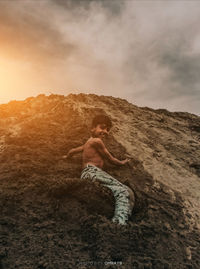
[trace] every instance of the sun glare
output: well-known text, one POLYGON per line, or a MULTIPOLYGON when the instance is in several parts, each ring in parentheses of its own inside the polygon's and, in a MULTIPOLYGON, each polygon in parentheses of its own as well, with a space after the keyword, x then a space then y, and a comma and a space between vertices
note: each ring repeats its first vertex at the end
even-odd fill
POLYGON ((26 88, 27 83, 30 83, 30 80, 29 65, 23 62, 15 61, 9 60, 11 59, 6 59, 0 56, 0 103, 8 102, 8 101, 12 100, 19 99, 25 94, 26 88))

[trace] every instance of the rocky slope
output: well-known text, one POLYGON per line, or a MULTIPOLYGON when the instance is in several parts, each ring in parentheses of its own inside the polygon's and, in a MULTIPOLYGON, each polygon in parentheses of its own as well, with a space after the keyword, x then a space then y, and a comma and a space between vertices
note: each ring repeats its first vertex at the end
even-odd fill
POLYGON ((81 94, 77 95, 70 94, 69 96, 52 95, 48 96, 40 95, 35 98, 29 98, 24 101, 14 101, 0 106, 0 187, 1 231, 0 268, 53 268, 151 268, 155 269, 170 268, 200 268, 200 118, 195 115, 180 112, 172 113, 165 110, 155 110, 147 108, 140 108, 124 100, 111 97, 81 94), (114 124, 109 137, 105 142, 112 154, 121 159, 128 155, 132 161, 124 167, 116 167, 106 162, 105 170, 133 189, 136 197, 136 204, 128 226, 120 227, 109 222, 113 214, 114 202, 111 193, 97 184, 80 180, 81 164, 81 156, 77 155, 73 159, 66 161, 61 158, 71 148, 82 144, 89 138, 91 119, 99 113, 105 113, 111 117, 114 124))

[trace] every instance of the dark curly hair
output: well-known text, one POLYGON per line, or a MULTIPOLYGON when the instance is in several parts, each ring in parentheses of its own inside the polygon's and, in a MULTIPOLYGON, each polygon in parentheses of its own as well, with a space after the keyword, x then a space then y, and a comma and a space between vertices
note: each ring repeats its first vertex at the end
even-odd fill
POLYGON ((111 129, 112 125, 112 123, 110 119, 107 115, 105 115, 101 114, 103 115, 98 115, 93 118, 92 124, 92 128, 96 127, 98 124, 105 124, 109 130, 111 129))

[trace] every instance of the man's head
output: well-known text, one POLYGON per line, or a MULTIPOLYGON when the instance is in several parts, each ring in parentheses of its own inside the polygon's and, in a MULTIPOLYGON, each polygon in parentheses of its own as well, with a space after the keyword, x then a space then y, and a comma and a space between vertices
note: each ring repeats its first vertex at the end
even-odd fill
POLYGON ((98 115, 93 119, 92 123, 92 127, 91 131, 94 138, 95 137, 104 138, 109 132, 112 126, 112 123, 109 117, 105 115, 98 115))

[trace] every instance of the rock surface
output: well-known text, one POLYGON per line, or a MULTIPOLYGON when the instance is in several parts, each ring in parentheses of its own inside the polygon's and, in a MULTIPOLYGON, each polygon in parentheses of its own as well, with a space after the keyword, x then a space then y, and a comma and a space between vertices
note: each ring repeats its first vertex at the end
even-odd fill
POLYGON ((32 97, 22 101, 14 101, 0 106, 0 207, 1 211, 0 256, 1 260, 0 268, 18 268, 22 269, 35 268, 144 268, 161 269, 200 268, 200 118, 193 114, 146 108, 140 108, 121 99, 110 97, 80 94, 76 95, 71 94, 67 97, 56 95, 32 97), (83 144, 90 137, 90 127, 93 116, 103 112, 111 117, 113 124, 110 134, 105 143, 112 154, 118 158, 131 157, 131 162, 123 167, 116 167, 106 162, 105 170, 133 189, 136 197, 136 204, 128 226, 121 227, 110 222, 113 214, 114 204, 112 194, 106 189, 101 188, 98 184, 80 180, 81 164, 81 154, 68 161, 61 158, 71 148, 83 144))

